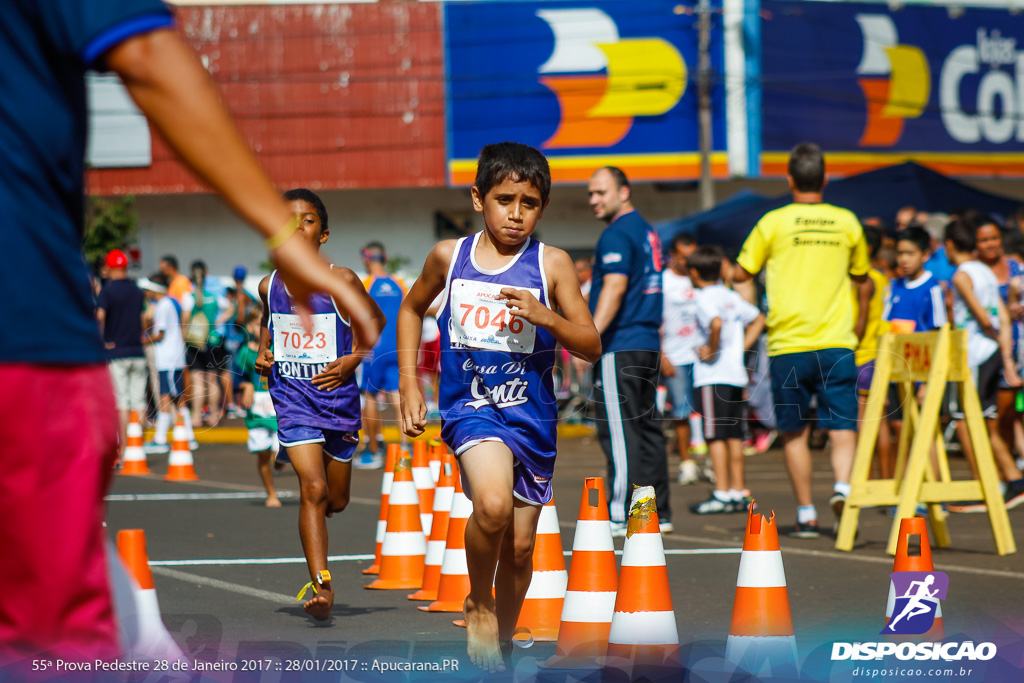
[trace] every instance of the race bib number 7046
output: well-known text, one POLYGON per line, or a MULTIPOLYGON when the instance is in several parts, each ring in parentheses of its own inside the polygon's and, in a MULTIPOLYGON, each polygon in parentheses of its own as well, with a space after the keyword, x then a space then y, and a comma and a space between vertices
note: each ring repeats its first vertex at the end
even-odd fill
MULTIPOLYGON (((518 317, 507 306, 499 291, 507 285, 462 279, 452 281, 450 296, 451 328, 451 341, 466 347, 520 353, 533 353, 537 328, 531 323, 518 317)), ((524 288, 540 300, 541 292, 538 288, 524 288)))

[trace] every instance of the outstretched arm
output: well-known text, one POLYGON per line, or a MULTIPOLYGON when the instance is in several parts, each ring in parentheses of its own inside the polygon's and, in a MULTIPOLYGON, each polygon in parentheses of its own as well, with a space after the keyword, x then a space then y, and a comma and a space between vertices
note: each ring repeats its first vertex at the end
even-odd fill
POLYGON ((422 434, 426 425, 426 408, 419 385, 417 359, 422 331, 422 319, 439 293, 444 289, 447 272, 454 252, 455 240, 448 240, 436 244, 428 256, 422 272, 403 301, 399 310, 397 324, 397 351, 399 366, 402 428, 404 433, 412 437, 422 434))
POLYGON ((264 238, 275 237, 271 255, 300 308, 300 313, 309 325, 308 297, 317 290, 327 292, 350 312, 353 328, 360 345, 367 348, 375 314, 353 289, 332 276, 327 265, 307 243, 285 233, 294 231, 293 217, 277 190, 256 161, 221 101, 218 92, 192 50, 170 29, 161 29, 131 37, 109 50, 104 57, 106 65, 120 76, 135 102, 192 171, 222 196, 229 205, 264 238))

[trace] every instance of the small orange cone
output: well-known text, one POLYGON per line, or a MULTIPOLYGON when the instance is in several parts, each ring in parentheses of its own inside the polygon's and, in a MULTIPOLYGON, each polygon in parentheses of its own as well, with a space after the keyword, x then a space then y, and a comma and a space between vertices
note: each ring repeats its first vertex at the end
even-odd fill
POLYGON ((120 475, 143 475, 150 474, 143 445, 143 432, 138 411, 131 411, 126 433, 126 443, 120 475))
POLYGON ((527 628, 534 641, 554 641, 558 638, 560 621, 568 580, 557 513, 553 498, 542 507, 538 522, 533 557, 533 572, 532 579, 522 606, 516 628, 527 628))
POLYGON ((663 543, 659 527, 654 490, 652 486, 634 487, 631 503, 614 612, 610 627, 606 666, 626 671, 634 681, 643 676, 654 678, 681 670, 678 632, 670 592, 663 543))
POLYGON ((433 505, 435 493, 435 481, 432 476, 429 467, 428 444, 422 440, 413 442, 412 474, 419 499, 421 522, 421 527, 426 534, 432 529, 433 505))
MULTIPOLYGON (((899 537, 894 563, 893 572, 915 571, 924 572, 935 572, 929 541, 926 517, 901 518, 899 537), (911 556, 909 552, 909 541, 912 536, 919 536, 920 554, 911 556)), ((904 635, 890 635, 886 634, 886 638, 899 641, 936 641, 945 639, 941 601, 937 601, 934 621, 931 628, 924 634, 912 636, 904 635)), ((889 625, 896 602, 896 593, 895 586, 891 580, 886 605, 885 626, 889 625)))
POLYGON ((445 551, 441 569, 437 599, 429 605, 417 607, 422 611, 443 612, 463 612, 465 599, 470 591, 470 585, 465 544, 465 535, 467 522, 473 511, 472 503, 463 491, 461 479, 456 470, 455 483, 455 491, 449 521, 449 525, 445 551))
POLYGON ((426 539, 420 524, 419 500, 413 479, 411 457, 404 451, 401 458, 395 466, 394 476, 389 497, 387 526, 382 546, 379 578, 365 587, 372 589, 403 589, 418 588, 422 587, 426 550, 426 539))
POLYGON ((187 661, 163 623, 147 555, 144 530, 139 529, 120 530, 117 535, 117 555, 119 562, 110 557, 110 572, 112 592, 123 644, 127 651, 123 659, 129 660, 135 657, 165 659, 171 661, 182 660, 187 661))
POLYGON ((408 596, 409 600, 424 600, 435 601, 437 597, 448 531, 450 513, 455 493, 455 481, 459 476, 456 462, 454 456, 445 450, 443 465, 434 498, 431 534, 428 540, 423 585, 422 589, 408 596))
POLYGON ((195 473, 194 462, 189 443, 189 439, 185 428, 183 418, 180 411, 172 435, 172 445, 168 462, 168 470, 164 479, 170 481, 191 481, 200 479, 195 473))
POLYGON ((726 649, 726 660, 745 671, 758 674, 767 667, 794 666, 797 660, 797 652, 783 564, 774 512, 767 521, 763 515, 754 513, 751 503, 740 562, 733 613, 726 649))
POLYGON ((428 458, 432 479, 437 487, 439 484, 440 477, 444 455, 448 452, 444 443, 439 441, 431 441, 428 458))
POLYGON ((372 565, 361 572, 364 574, 379 574, 383 541, 386 531, 390 492, 394 475, 394 469, 400 455, 400 444, 388 444, 385 465, 382 478, 381 493, 381 502, 376 531, 375 559, 372 565))
POLYGON ((618 584, 618 574, 603 478, 589 476, 585 481, 575 533, 562 614, 555 655, 539 665, 548 668, 586 669, 599 667, 598 660, 606 655, 618 584))

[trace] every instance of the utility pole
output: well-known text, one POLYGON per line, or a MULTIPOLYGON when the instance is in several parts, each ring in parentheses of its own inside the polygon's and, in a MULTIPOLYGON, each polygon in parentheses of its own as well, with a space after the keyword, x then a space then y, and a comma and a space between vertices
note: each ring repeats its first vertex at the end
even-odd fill
POLYGON ((715 205, 715 196, 711 166, 711 156, 713 145, 711 99, 711 82, 712 72, 710 58, 711 11, 710 0, 699 0, 697 5, 699 34, 698 47, 698 111, 700 166, 699 192, 701 209, 706 211, 715 205))

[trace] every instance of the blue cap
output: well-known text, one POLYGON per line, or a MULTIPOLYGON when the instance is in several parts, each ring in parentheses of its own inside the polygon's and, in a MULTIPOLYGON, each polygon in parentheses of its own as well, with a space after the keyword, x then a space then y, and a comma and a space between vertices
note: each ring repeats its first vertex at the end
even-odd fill
POLYGON ((237 266, 233 272, 233 276, 235 280, 244 280, 247 275, 247 269, 243 266, 237 266))

